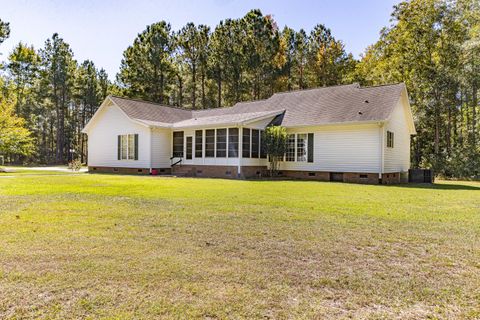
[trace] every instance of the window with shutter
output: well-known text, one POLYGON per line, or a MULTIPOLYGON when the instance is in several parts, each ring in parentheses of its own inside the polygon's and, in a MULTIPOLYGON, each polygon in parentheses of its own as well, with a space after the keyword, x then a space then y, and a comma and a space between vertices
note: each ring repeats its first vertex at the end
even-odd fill
POLYGON ((124 135, 118 135, 117 142, 117 160, 138 160, 138 134, 126 134, 124 135))

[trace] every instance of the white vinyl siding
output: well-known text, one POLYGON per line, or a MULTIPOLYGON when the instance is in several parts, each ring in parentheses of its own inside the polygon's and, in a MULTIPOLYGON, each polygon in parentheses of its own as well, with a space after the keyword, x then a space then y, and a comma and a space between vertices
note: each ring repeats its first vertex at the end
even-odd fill
POLYGON ((384 133, 384 139, 385 143, 384 152, 384 171, 385 173, 409 171, 410 165, 410 134, 407 123, 406 98, 402 97, 398 104, 393 111, 389 121, 385 124, 384 133), (389 131, 393 133, 393 147, 388 147, 387 142, 388 142, 387 133, 389 131))
POLYGON ((152 139, 151 140, 152 164, 152 168, 169 168, 171 164, 170 160, 171 154, 171 139, 172 134, 171 130, 167 129, 161 129, 151 129, 151 135, 152 139))
MULTIPOLYGON (((144 168, 150 168, 151 150, 151 136, 149 128, 131 121, 118 107, 112 104, 107 104, 100 110, 88 132, 88 166, 109 167, 144 168), (125 134, 136 133, 139 135, 138 140, 138 160, 131 159, 125 160, 118 160, 118 137, 125 134)), ((126 150, 128 157, 128 146, 126 150)))
POLYGON ((305 161, 285 162, 280 162, 280 170, 287 170, 317 171, 334 172, 359 172, 378 173, 381 169, 380 159, 381 153, 381 146, 379 125, 375 124, 360 124, 358 125, 330 126, 322 126, 303 128, 287 128, 287 134, 297 133, 300 134, 313 133, 314 137, 313 163, 305 161))

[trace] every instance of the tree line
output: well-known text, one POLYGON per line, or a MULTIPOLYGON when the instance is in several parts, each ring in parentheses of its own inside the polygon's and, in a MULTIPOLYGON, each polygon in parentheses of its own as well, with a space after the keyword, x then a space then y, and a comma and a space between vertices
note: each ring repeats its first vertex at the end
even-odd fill
MULTIPOLYGON (((333 36, 331 29, 320 23, 309 32, 285 27, 280 29, 271 15, 263 15, 260 10, 252 10, 240 19, 225 19, 212 29, 208 26, 189 23, 176 32, 168 22, 162 21, 147 26, 124 52, 115 83, 110 83, 104 70, 96 68, 92 61, 77 62, 69 45, 56 34, 39 50, 21 43, 11 52, 3 67, 3 75, 0 79, 3 100, 14 106, 12 114, 22 119, 33 140, 30 154, 9 150, 12 160, 48 163, 68 161, 72 149, 84 162, 86 153, 86 138, 80 131, 108 93, 187 108, 197 109, 230 106, 240 101, 264 99, 276 92, 358 82, 366 86, 405 81, 410 95, 418 133, 412 144, 412 162, 414 166, 432 167, 439 173, 449 176, 470 176, 480 173, 480 156, 478 130, 478 91, 480 72, 480 10, 478 0, 408 0, 394 6, 390 25, 381 30, 379 41, 368 48, 358 61, 346 51, 344 43, 333 36)), ((9 25, 3 22, 0 29, 0 42, 8 36, 9 25)))

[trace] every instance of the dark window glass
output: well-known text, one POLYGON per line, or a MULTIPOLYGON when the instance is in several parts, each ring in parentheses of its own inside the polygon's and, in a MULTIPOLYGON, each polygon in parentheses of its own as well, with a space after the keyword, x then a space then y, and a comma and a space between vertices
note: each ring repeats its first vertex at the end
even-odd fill
POLYGON ((314 134, 312 133, 308 133, 308 145, 307 149, 308 153, 308 162, 314 162, 314 134))
POLYGON ((242 134, 243 136, 242 150, 242 154, 244 158, 249 158, 250 156, 250 129, 246 128, 243 128, 242 134))
POLYGON ((201 130, 196 130, 195 133, 195 157, 198 158, 202 158, 203 156, 203 131, 201 130))
POLYGON ((184 132, 182 131, 178 131, 180 132, 173 132, 173 157, 183 157, 184 141, 184 132))
POLYGON ((393 132, 387 131, 387 147, 392 148, 394 147, 394 134, 393 132))
POLYGON ((211 130, 205 130, 205 157, 214 157, 215 155, 215 130, 213 129, 209 129, 211 130))
POLYGON ((228 131, 229 138, 228 139, 228 157, 238 157, 238 151, 239 145, 238 147, 239 141, 239 133, 238 128, 229 128, 228 131))
POLYGON ((265 143, 265 132, 266 131, 262 130, 260 132, 260 158, 267 158, 266 148, 265 143))
POLYGON ((216 132, 217 136, 216 145, 216 157, 226 157, 227 143, 227 129, 217 129, 216 132))
POLYGON ((259 138, 260 140, 259 130, 253 129, 252 128, 252 132, 251 153, 251 157, 254 158, 258 158, 260 153, 259 151, 260 143, 259 138))
POLYGON ((186 137, 186 159, 191 160, 192 158, 192 150, 193 144, 192 140, 193 140, 191 136, 187 136, 189 137, 186 137))

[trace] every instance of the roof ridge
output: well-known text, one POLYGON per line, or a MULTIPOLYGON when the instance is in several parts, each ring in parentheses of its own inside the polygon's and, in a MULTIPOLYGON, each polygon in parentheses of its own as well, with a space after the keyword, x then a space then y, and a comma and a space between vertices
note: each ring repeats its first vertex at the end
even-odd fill
POLYGON ((351 86, 355 86, 360 87, 359 83, 355 82, 354 83, 348 84, 343 84, 328 86, 318 87, 302 89, 297 89, 288 91, 278 92, 277 92, 272 95, 286 94, 298 92, 310 91, 317 90, 333 88, 337 87, 341 87, 346 86, 344 87, 351 86))
POLYGON ((402 85, 406 86, 405 82, 395 82, 397 83, 392 83, 376 85, 366 86, 361 86, 360 89, 365 89, 374 88, 390 86, 402 85))
POLYGON ((249 100, 241 101, 236 102, 232 107, 236 105, 237 104, 244 103, 259 102, 268 100, 270 97, 269 98, 261 99, 256 99, 258 100, 253 99, 249 100))
POLYGON ((177 106, 168 105, 141 99, 135 98, 123 97, 111 94, 107 95, 110 97, 111 97, 138 102, 150 104, 165 107, 175 109, 190 111, 193 111, 193 109, 177 106))

